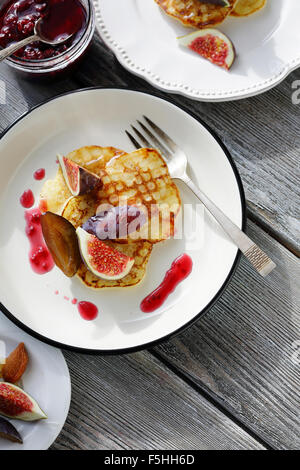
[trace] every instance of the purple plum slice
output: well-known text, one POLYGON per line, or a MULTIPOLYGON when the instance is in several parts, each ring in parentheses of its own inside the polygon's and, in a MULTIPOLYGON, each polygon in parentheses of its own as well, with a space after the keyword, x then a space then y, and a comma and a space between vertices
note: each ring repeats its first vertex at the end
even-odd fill
POLYGON ((68 220, 63 217, 48 211, 47 213, 42 214, 40 218, 42 230, 45 241, 55 263, 63 272, 67 277, 73 277, 77 272, 81 263, 81 259, 76 232, 75 228, 68 220))
POLYGON ((73 161, 59 154, 57 157, 62 170, 63 175, 67 185, 69 189, 73 196, 76 196, 87 193, 94 190, 102 188, 102 181, 98 176, 82 167, 73 161))
POLYGON ((203 3, 204 3, 216 5, 223 7, 229 7, 230 5, 230 4, 228 0, 200 0, 202 4, 203 3))
POLYGON ((0 438, 2 438, 8 440, 12 442, 23 444, 23 441, 21 436, 17 430, 10 422, 5 419, 1 417, 0 418, 0 438))
POLYGON ((105 210, 97 211, 97 214, 86 221, 82 226, 85 231, 95 236, 101 240, 105 240, 110 239, 110 240, 126 238, 132 233, 140 229, 146 222, 146 216, 137 206, 116 206, 118 207, 109 206, 105 210))

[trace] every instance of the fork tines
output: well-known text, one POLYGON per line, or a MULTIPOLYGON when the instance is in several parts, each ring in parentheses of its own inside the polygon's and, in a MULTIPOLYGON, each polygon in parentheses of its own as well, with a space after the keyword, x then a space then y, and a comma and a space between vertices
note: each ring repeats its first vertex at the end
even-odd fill
POLYGON ((144 116, 143 116, 146 121, 150 126, 161 138, 169 147, 174 153, 178 148, 178 145, 160 128, 151 120, 148 117, 144 116))
POLYGON ((142 145, 158 149, 165 160, 167 164, 170 176, 181 180, 190 188, 213 216, 235 244, 243 253, 262 276, 268 275, 276 266, 274 262, 225 214, 220 209, 188 176, 186 172, 187 166, 187 156, 183 150, 156 124, 146 116, 143 117, 147 125, 137 119, 137 122, 141 130, 137 129, 135 126, 131 126, 137 138, 132 135, 126 130, 126 134, 137 149, 141 148, 142 145))
POLYGON ((177 146, 173 140, 152 121, 148 117, 142 116, 151 128, 161 139, 161 140, 142 122, 139 120, 136 121, 144 132, 144 134, 139 131, 135 126, 131 125, 136 137, 132 135, 129 131, 125 131, 127 135, 135 147, 138 149, 144 146, 144 147, 157 148, 166 158, 171 158, 172 154, 170 150, 174 151, 177 146), (161 142, 162 139, 164 143, 161 142), (147 136, 146 138, 145 133, 147 136), (167 145, 169 148, 168 150, 167 145))

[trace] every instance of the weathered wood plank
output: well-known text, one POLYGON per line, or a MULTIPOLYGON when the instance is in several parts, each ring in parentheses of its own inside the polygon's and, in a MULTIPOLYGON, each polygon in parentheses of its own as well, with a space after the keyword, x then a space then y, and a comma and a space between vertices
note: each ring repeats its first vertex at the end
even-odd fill
POLYGON ((261 445, 183 381, 170 371, 149 353, 145 352, 121 357, 92 357, 66 352, 65 355, 70 369, 73 389, 70 413, 63 431, 51 449, 147 449, 175 450, 210 449, 264 449, 261 445))
MULTIPOLYGON (((293 341, 300 338, 295 281, 299 273, 295 258, 278 244, 252 225, 251 233, 281 267, 264 282, 251 271, 243 261, 228 291, 207 316, 185 334, 155 351, 160 357, 185 374, 187 378, 212 396, 273 446, 280 448, 299 448, 299 365, 292 364, 293 341)), ((299 193, 297 173, 300 144, 299 135, 299 107, 291 103, 291 83, 300 77, 300 68, 275 89, 258 97, 232 103, 197 103, 179 96, 172 96, 175 102, 185 105, 217 131, 231 152, 240 170, 245 187, 250 217, 255 220, 295 253, 299 253, 297 200, 299 193)), ((132 412, 136 420, 141 419, 140 405, 146 403, 146 397, 139 403, 141 393, 131 396, 123 419, 113 413, 123 411, 122 390, 118 390, 118 406, 114 408, 111 399, 116 396, 115 386, 108 380, 111 364, 118 370, 115 382, 120 383, 128 395, 131 389, 125 378, 132 381, 133 370, 138 369, 137 376, 142 382, 145 372, 141 364, 145 360, 143 355, 135 355, 134 360, 126 358, 88 358, 67 353, 75 388, 70 416, 55 448, 127 448, 149 447, 161 448, 161 438, 153 435, 157 430, 153 422, 147 426, 146 418, 152 408, 148 408, 141 426, 124 433, 124 429, 130 426, 132 412), (106 410, 98 404, 99 395, 92 392, 94 381, 99 392, 99 384, 103 386, 106 410), (121 370, 130 362, 130 373, 121 370), (142 426, 147 432, 143 441, 142 426), (88 413, 82 407, 83 400, 87 407, 88 413), (84 441, 86 428, 88 432, 84 441)), ((7 89, 7 105, 0 105, 0 132, 30 107, 62 92, 88 86, 128 86, 144 91, 153 90, 150 85, 125 71, 96 36, 92 47, 81 68, 69 76, 45 82, 25 80, 16 75, 4 64, 0 64, 0 80, 5 80, 7 89)), ((165 391, 158 408, 163 413, 158 430, 163 429, 163 422, 173 430, 180 421, 180 410, 183 405, 179 398, 179 384, 177 384, 176 413, 174 419, 164 408, 170 395, 165 391)), ((184 445, 217 445, 224 428, 219 429, 218 439, 207 438, 201 441, 206 430, 205 425, 196 443, 188 433, 184 445)), ((171 376, 175 384, 178 379, 156 362, 154 377, 171 376)), ((196 404, 201 398, 188 387, 182 396, 186 399, 191 395, 196 404)), ((168 449, 170 436, 165 432, 162 444, 168 449)), ((150 390, 153 377, 145 382, 150 390)), ((230 433, 229 445, 236 442, 230 433)), ((151 365, 153 360, 146 355, 147 360, 151 365)))
POLYGON ((295 281, 300 278, 300 265, 296 257, 250 222, 250 234, 270 255, 279 267, 264 281, 243 259, 229 287, 218 302, 205 317, 194 326, 176 338, 154 349, 155 355, 171 364, 173 369, 181 372, 202 390, 208 393, 238 419, 271 446, 281 449, 300 449, 300 353, 298 362, 293 355, 296 351, 296 341, 300 341, 300 330, 299 285, 295 281))
MULTIPOLYGON (((293 105, 291 100, 292 90, 291 86, 293 81, 300 78, 300 69, 298 69, 276 88, 262 95, 244 100, 225 103, 201 103, 187 99, 178 95, 173 95, 174 102, 185 106, 210 125, 220 136, 232 154, 241 174, 245 188, 250 217, 261 224, 294 253, 300 254, 299 231, 299 179, 298 170, 300 146, 300 105, 293 105)), ((52 79, 48 82, 25 80, 16 75, 4 64, 0 64, 0 80, 5 80, 7 87, 7 106, 0 105, 0 130, 4 129, 15 119, 29 108, 45 99, 66 91, 88 86, 126 86, 152 92, 152 87, 143 80, 132 75, 120 66, 111 53, 96 35, 89 53, 78 70, 63 78, 52 79)), ((155 91, 161 96, 165 96, 163 92, 155 91)))

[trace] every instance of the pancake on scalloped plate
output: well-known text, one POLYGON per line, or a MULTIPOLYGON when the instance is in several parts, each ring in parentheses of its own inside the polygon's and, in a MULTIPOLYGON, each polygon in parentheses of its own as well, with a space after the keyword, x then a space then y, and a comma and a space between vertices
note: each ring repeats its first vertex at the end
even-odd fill
POLYGON ((211 3, 206 3, 205 1, 193 0, 155 0, 158 5, 170 16, 179 21, 184 25, 190 27, 194 27, 200 29, 208 27, 214 28, 213 27, 223 22, 231 12, 238 0, 228 0, 228 6, 223 6, 211 3))
POLYGON ((177 38, 178 44, 191 50, 198 54, 203 58, 220 67, 229 70, 234 62, 235 58, 235 48, 229 37, 214 27, 223 22, 229 16, 247 16, 259 10, 266 4, 266 0, 154 0, 168 15, 180 21, 185 26, 194 27, 199 30, 177 38))
POLYGON ((263 8, 266 4, 266 0, 238 0, 237 4, 234 7, 230 14, 233 16, 248 16, 263 8))

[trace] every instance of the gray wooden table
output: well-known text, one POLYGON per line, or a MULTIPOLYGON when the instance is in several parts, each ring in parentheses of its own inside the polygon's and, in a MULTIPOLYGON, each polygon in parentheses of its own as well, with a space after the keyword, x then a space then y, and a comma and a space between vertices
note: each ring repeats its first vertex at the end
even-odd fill
MULTIPOLYGON (((243 258, 228 288, 216 305, 195 325, 174 339, 150 350, 125 356, 101 357, 64 352, 71 374, 73 390, 70 412, 63 430, 51 449, 183 449, 300 449, 300 339, 299 288, 299 166, 300 144, 300 105, 292 104, 292 83, 300 78, 300 68, 276 88, 262 95, 247 100, 225 103, 200 103, 174 95, 174 102, 186 106, 210 125, 219 135, 230 151, 240 172, 245 188, 248 212, 248 233, 276 261, 278 268, 266 280, 262 280, 243 258)), ((151 90, 151 86, 124 70, 96 34, 91 50, 79 69, 70 76, 45 83, 27 81, 19 77, 4 64, 0 64, 0 79, 6 82, 7 104, 0 106, 0 131, 4 130, 18 117, 33 106, 60 93, 88 86, 125 86, 144 91, 151 90)))

